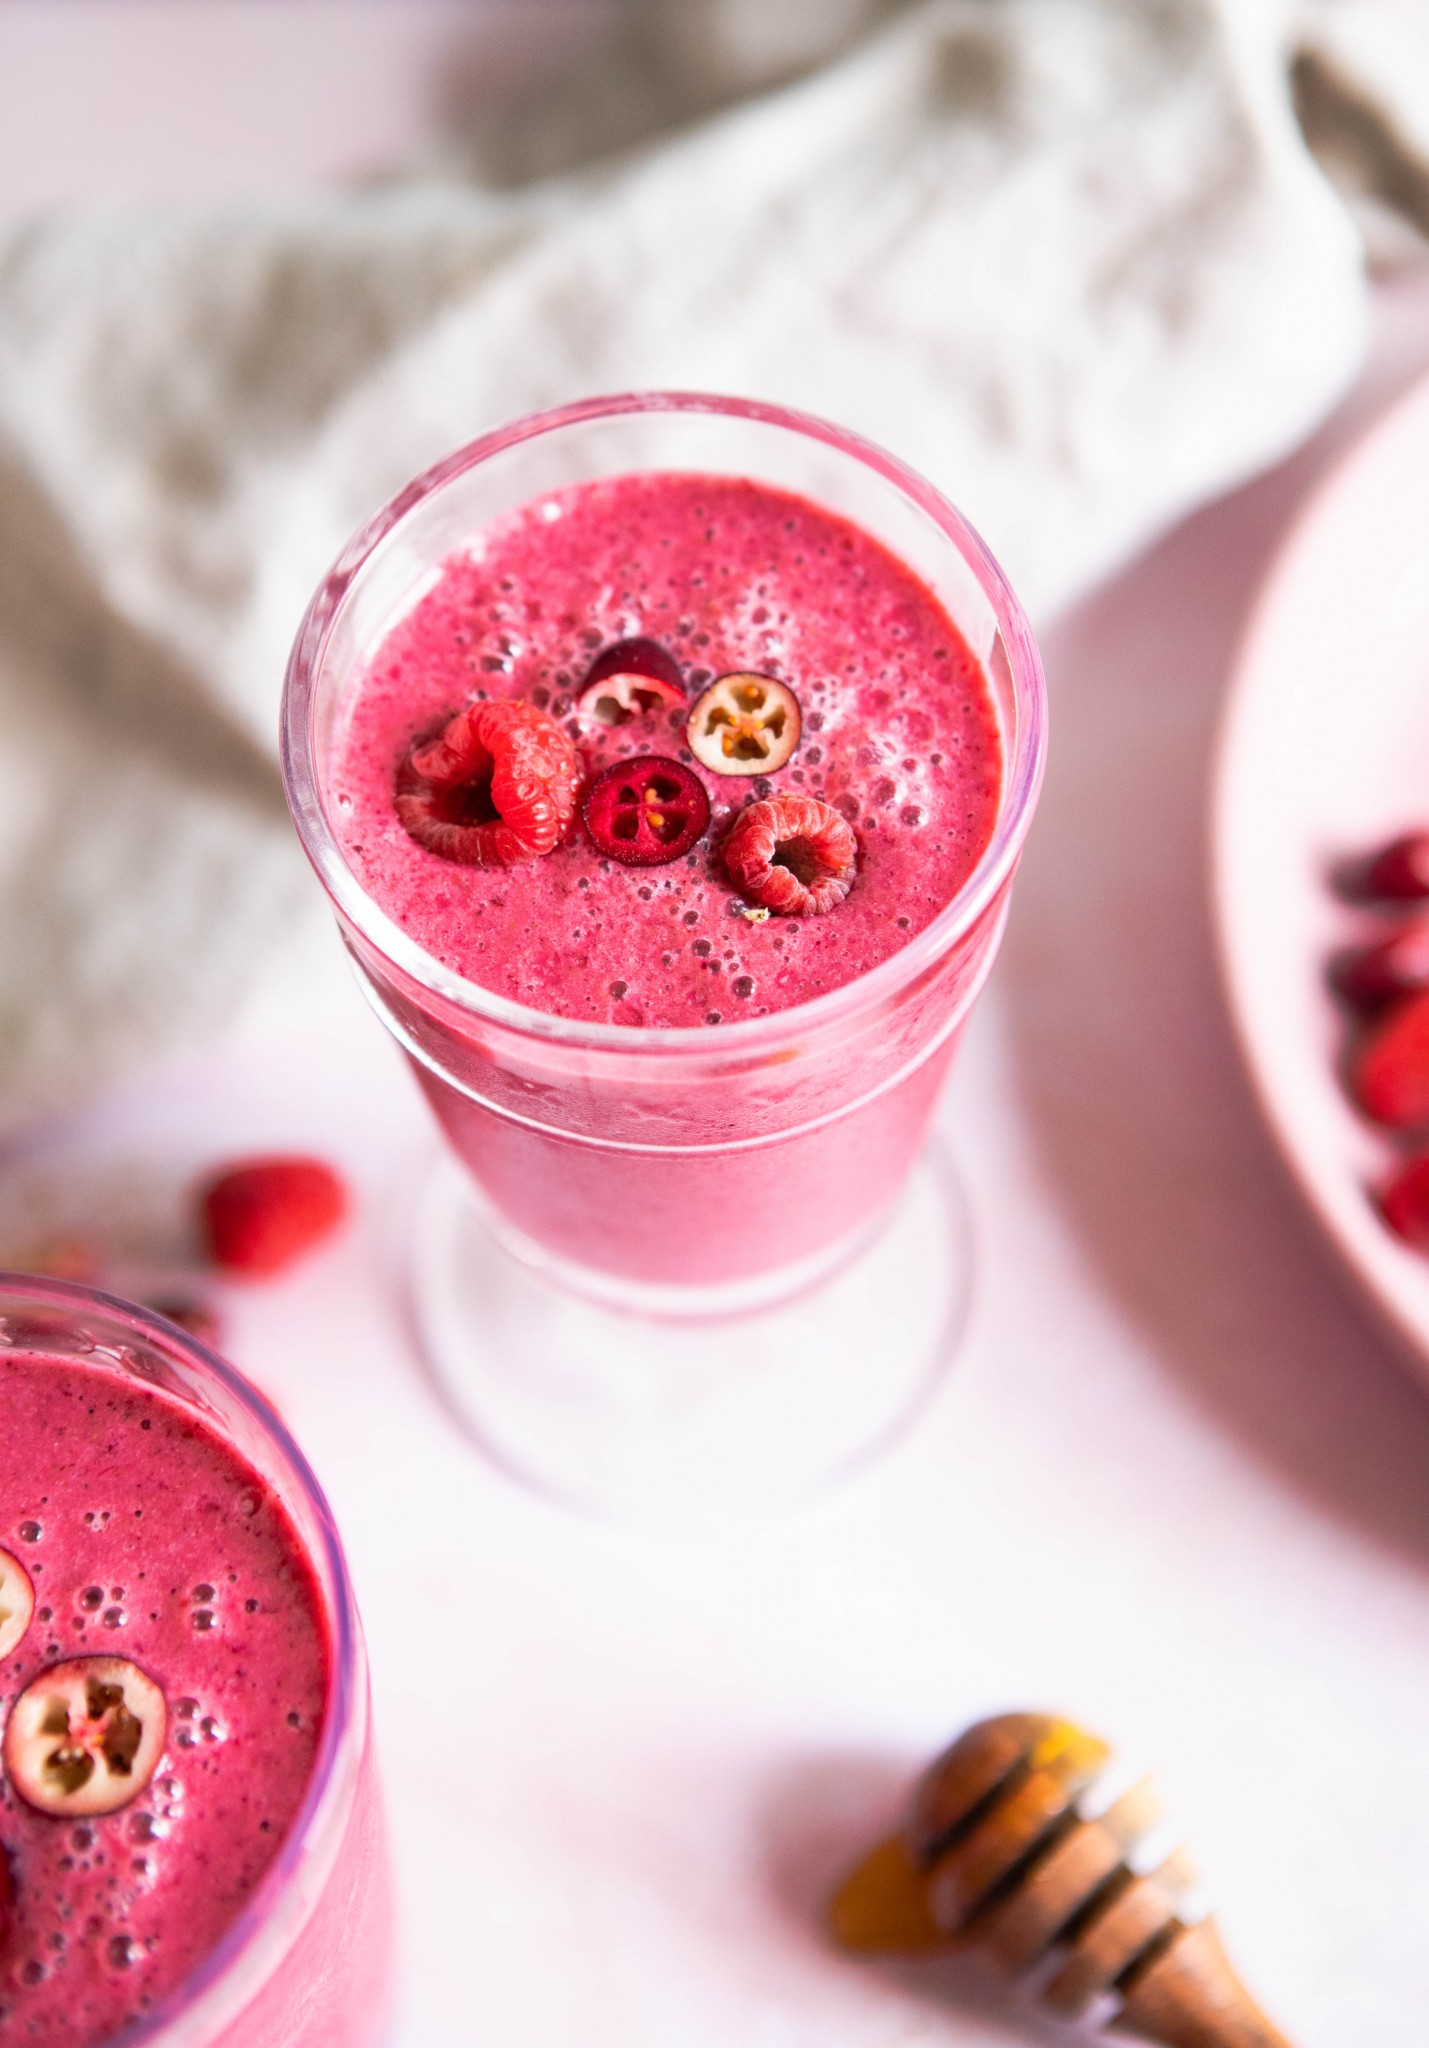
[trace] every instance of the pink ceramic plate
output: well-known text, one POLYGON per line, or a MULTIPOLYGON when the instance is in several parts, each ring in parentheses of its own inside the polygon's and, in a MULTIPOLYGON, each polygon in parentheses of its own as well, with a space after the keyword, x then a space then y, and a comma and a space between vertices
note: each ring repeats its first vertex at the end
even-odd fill
POLYGON ((1378 922, 1349 912, 1325 887, 1330 863, 1413 824, 1429 825, 1429 383, 1426 379, 1411 390, 1333 473, 1296 524, 1267 581, 1239 656, 1221 738, 1214 813, 1214 903, 1231 1006, 1247 1061, 1272 1130, 1310 1205, 1360 1282, 1429 1371, 1429 1257, 1407 1250, 1383 1225, 1366 1193, 1393 1156, 1383 1137, 1356 1115, 1336 1078, 1345 1022, 1325 987, 1326 956, 1378 922))

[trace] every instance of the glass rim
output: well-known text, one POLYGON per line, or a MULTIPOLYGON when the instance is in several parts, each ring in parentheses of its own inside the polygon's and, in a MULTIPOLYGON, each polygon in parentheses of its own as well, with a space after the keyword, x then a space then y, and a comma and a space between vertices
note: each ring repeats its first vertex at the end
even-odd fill
POLYGON ((520 416, 466 443, 416 476, 363 524, 342 549, 308 605, 288 660, 281 713, 280 760, 290 809, 303 848, 339 915, 386 960, 419 986, 492 1025, 574 1049, 604 1052, 691 1054, 743 1053, 840 1020, 894 996, 955 943, 996 902, 1016 864, 1041 790, 1047 745, 1047 692, 1040 655, 1027 616, 989 546, 949 499, 911 466, 867 438, 809 412, 757 400, 683 390, 655 390, 588 397, 520 416), (411 513, 450 483, 491 458, 550 432, 633 414, 697 414, 723 416, 795 432, 857 460, 899 490, 953 542, 988 599, 1008 655, 1017 714, 996 825, 972 872, 934 918, 886 960, 826 993, 757 1018, 686 1026, 632 1026, 569 1019, 513 1001, 447 968, 418 945, 369 895, 343 858, 321 802, 314 751, 313 702, 327 647, 345 598, 372 556, 411 513))
MULTIPOLYGON (((315 1848, 325 1841, 357 1767, 359 1738, 365 1739, 364 1664, 360 1626, 345 1557, 329 1503, 307 1459, 270 1402, 215 1350, 161 1315, 123 1297, 81 1283, 0 1270, 0 1315, 16 1302, 106 1323, 218 1383, 288 1467, 314 1520, 331 1595, 332 1663, 323 1725, 304 1796, 279 1849, 247 1903, 208 1953, 146 2014, 118 2030, 108 2048, 161 2048, 183 2039, 182 2025, 210 1993, 233 1986, 238 1973, 251 1959, 261 1966, 263 1940, 280 1924, 274 1909, 315 1848)), ((245 2001, 218 2016, 219 2033, 243 2012, 245 2001)), ((265 1981, 255 1968, 254 1996, 265 1981)), ((298 1529, 299 1538, 307 1548, 307 1531, 298 1529)))

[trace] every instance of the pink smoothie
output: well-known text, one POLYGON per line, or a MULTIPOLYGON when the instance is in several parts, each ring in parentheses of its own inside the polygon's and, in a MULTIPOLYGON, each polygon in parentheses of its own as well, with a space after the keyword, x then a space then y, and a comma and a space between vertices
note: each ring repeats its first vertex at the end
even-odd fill
POLYGON ((329 780, 330 814, 344 855, 368 893, 427 953, 469 979, 536 1010, 584 1020, 652 1026, 699 1026, 769 1014, 839 987, 886 959, 942 910, 976 863, 995 825, 1003 772, 998 728, 982 671, 941 604, 912 571, 870 535, 805 499, 739 478, 657 473, 617 476, 540 498, 492 523, 443 565, 433 584, 386 637, 354 684, 329 780), (754 669, 788 683, 803 708, 803 741, 782 769, 766 778, 727 777, 699 769, 712 803, 711 828, 693 852, 663 867, 625 867, 600 855, 580 828, 547 858, 502 870, 464 868, 423 849, 403 830, 393 807, 393 775, 412 738, 475 697, 523 696, 567 723, 590 775, 617 758, 659 752, 693 765, 679 710, 608 729, 575 721, 572 702, 595 651, 636 634, 660 641, 678 660, 691 698, 723 672, 754 669), (851 820, 859 841, 858 877, 847 901, 827 915, 749 921, 717 858, 720 841, 743 804, 785 790, 824 799, 851 820))
POLYGON ((0 1833, 14 1888, 13 1928, 0 1955, 0 2040, 35 2048, 91 2048, 155 2005, 203 1959, 248 1901, 293 1823, 311 1775, 328 1685, 330 1654, 317 1584, 294 1526, 259 1474, 186 1403, 101 1367, 9 1351, 0 1355, 4 1447, 0 1483, 0 1541, 30 1572, 37 1602, 28 1633, 0 1668, 0 1708, 51 1662, 96 1653, 127 1657, 159 1683, 168 1701, 168 1748, 146 1790, 120 1811, 79 1822, 36 1811, 0 1781, 0 1833))

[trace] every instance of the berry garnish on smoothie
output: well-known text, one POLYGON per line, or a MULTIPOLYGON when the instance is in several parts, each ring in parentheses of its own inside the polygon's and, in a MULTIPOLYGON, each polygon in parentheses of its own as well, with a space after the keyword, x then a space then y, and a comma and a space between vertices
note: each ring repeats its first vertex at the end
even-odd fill
POLYGON ((710 802, 699 779, 681 763, 666 757, 640 756, 605 768, 590 784, 583 806, 584 823, 597 851, 626 865, 643 866, 663 865, 688 852, 704 834, 710 820, 710 802))
POLYGON ((685 692, 678 665, 667 650, 651 639, 637 637, 615 643, 598 654, 589 668, 575 709, 581 719, 607 726, 625 725, 635 718, 684 706, 685 692))
POLYGON ((19 1560, 6 1550, 0 1548, 0 1660, 8 1656, 26 1634, 33 1614, 34 1602, 33 1583, 19 1560))
POLYGON ((580 779, 579 762, 572 741, 542 709, 517 701, 487 702, 458 709, 438 730, 416 740, 397 769, 395 798, 397 813, 405 829, 420 846, 448 861, 475 866, 504 867, 541 857, 555 849, 572 819, 580 779))
POLYGON ((790 493, 737 477, 652 472, 574 485, 504 514, 471 538, 372 652, 345 705, 327 795, 341 851, 369 896, 433 959, 501 996, 554 1015, 647 1026, 689 1026, 768 1014, 832 991, 890 957, 945 908, 971 873, 991 834, 1001 796, 1002 742, 984 671, 933 592, 881 543, 838 515, 790 493))
POLYGON ((692 709, 687 723, 688 743, 698 762, 720 775, 765 775, 774 773, 791 759, 801 738, 802 718, 795 692, 774 677, 745 673, 722 676, 703 693, 692 709))
POLYGON ((168 1717, 162 1689, 146 1674, 124 1658, 98 1655, 47 1666, 21 1693, 10 1710, 4 1731, 3 1758, 9 1782, 30 1807, 52 1815, 77 1817, 111 1813, 131 1803, 148 1785, 164 1749, 168 1717))
POLYGON ((809 797, 783 795, 754 803, 738 816, 723 844, 722 857, 731 880, 744 898, 773 912, 794 916, 825 914, 843 902, 854 883, 857 846, 851 826, 833 807, 809 797))

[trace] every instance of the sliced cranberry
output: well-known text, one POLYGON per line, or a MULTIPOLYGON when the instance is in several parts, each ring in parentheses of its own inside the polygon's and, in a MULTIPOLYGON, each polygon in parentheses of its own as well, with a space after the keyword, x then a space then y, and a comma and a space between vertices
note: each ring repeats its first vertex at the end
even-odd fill
POLYGON ((0 1548, 0 1659, 7 1657, 18 1646, 28 1629, 34 1606, 33 1584, 23 1565, 7 1550, 0 1548))
POLYGON ((690 850, 706 832, 710 816, 710 801, 701 781, 686 766, 665 756, 639 756, 612 765, 592 780, 582 808, 587 831, 600 852, 626 865, 647 866, 671 862, 690 850))
POLYGON ((1413 832, 1399 836, 1368 855, 1342 864, 1335 877, 1340 893, 1353 900, 1371 902, 1403 902, 1429 899, 1429 832, 1413 832))
POLYGON ((849 822, 834 808, 814 798, 782 794, 755 802, 742 811, 723 842, 722 857, 728 875, 741 896, 774 912, 791 915, 824 914, 843 901, 855 880, 857 843, 849 822))
POLYGON ((787 763, 799 744, 802 722, 800 706, 792 690, 776 678, 753 672, 734 672, 718 678, 697 698, 687 721, 687 740, 696 758, 711 771, 727 776, 749 776, 773 773, 787 763))
POLYGON ((576 704, 577 714, 588 722, 611 727, 624 725, 636 718, 679 707, 685 704, 685 690, 678 665, 666 649, 650 638, 637 637, 615 642, 597 654, 588 671, 576 704))
POLYGON ((546 711, 518 699, 475 702, 455 714, 436 732, 418 737, 398 767, 394 803, 403 828, 426 850, 461 865, 508 866, 542 857, 561 842, 574 816, 580 779, 580 760, 571 738, 546 711))
POLYGON ((42 1812, 68 1816, 89 1816, 113 1812, 130 1803, 146 1787, 162 1755, 168 1718, 162 1690, 144 1671, 124 1658, 92 1655, 53 1665, 36 1676, 14 1701, 4 1728, 3 1757, 8 1780, 22 1799, 42 1812))
POLYGON ((1378 1205, 1387 1224, 1404 1241, 1419 1250, 1429 1251, 1429 1155, 1420 1154, 1406 1162, 1379 1192, 1378 1205))
POLYGON ((1346 950, 1335 956, 1330 965, 1331 986, 1350 1004, 1369 1013, 1378 1010, 1388 1003, 1429 986, 1429 918, 1408 923, 1374 945, 1346 950))
POLYGON ((1390 1128, 1410 1130, 1429 1125, 1429 992, 1420 992, 1395 1007, 1367 1036, 1350 1065, 1351 1090, 1366 1115, 1390 1128))

